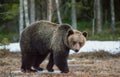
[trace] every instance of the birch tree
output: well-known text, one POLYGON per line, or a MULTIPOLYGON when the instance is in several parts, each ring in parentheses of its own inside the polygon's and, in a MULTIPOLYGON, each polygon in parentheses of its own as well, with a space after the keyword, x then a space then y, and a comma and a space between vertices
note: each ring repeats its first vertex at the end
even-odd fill
POLYGON ((112 32, 116 31, 115 30, 115 18, 114 5, 114 0, 110 0, 111 12, 111 22, 112 32))
POLYGON ((52 0, 47 0, 47 20, 50 21, 52 20, 52 0))
POLYGON ((19 0, 20 6, 19 10, 20 8, 19 15, 20 13, 19 25, 19 33, 21 36, 21 34, 23 30, 23 22, 24 24, 23 19, 23 0, 19 0))
POLYGON ((28 11, 28 1, 26 0, 24 0, 24 7, 25 19, 25 24, 27 28, 29 24, 29 20, 28 11))
POLYGON ((95 0, 96 4, 96 24, 98 34, 99 33, 103 30, 101 29, 102 27, 102 17, 101 4, 101 0, 95 0))
POLYGON ((92 36, 94 36, 95 29, 95 25, 96 15, 96 0, 94 0, 93 10, 93 14, 92 27, 92 36))
POLYGON ((57 14, 59 24, 62 24, 62 21, 60 13, 59 4, 58 0, 55 0, 56 4, 57 14))
POLYGON ((30 0, 30 6, 31 4, 30 9, 30 23, 36 22, 35 21, 35 0, 30 0))
POLYGON ((72 21, 72 26, 75 30, 77 28, 77 24, 76 15, 75 3, 77 2, 74 0, 71 1, 72 5, 71 13, 72 21))

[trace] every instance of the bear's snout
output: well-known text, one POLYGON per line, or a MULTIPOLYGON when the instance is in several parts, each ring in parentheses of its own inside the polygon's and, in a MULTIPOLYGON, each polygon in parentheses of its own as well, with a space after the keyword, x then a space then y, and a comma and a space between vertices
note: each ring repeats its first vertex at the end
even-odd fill
POLYGON ((75 52, 78 52, 80 50, 76 49, 75 52))

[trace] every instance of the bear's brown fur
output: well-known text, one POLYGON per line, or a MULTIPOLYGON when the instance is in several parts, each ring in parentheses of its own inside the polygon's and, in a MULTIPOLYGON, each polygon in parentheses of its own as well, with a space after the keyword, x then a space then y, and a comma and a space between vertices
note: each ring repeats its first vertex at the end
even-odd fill
POLYGON ((58 68, 59 68, 61 72, 65 73, 69 72, 67 61, 68 53, 69 55, 69 50, 72 49, 76 51, 76 52, 84 45, 86 38, 85 38, 87 34, 86 32, 82 33, 76 30, 72 30, 70 26, 66 24, 61 25, 50 22, 48 21, 43 20, 36 22, 30 25, 29 27, 25 28, 21 35, 20 44, 22 56, 22 65, 21 67, 22 71, 27 72, 29 72, 39 70, 43 70, 43 69, 39 67, 39 66, 49 53, 50 55, 49 62, 47 66, 47 70, 53 72, 51 71, 55 71, 52 68, 55 63, 58 68), (35 70, 31 69, 32 65, 35 70))
POLYGON ((69 47, 73 50, 77 52, 78 52, 81 47, 83 47, 86 41, 86 38, 84 38, 88 35, 86 34, 88 33, 84 32, 83 33, 77 30, 73 30, 74 34, 70 35, 68 38, 69 47))

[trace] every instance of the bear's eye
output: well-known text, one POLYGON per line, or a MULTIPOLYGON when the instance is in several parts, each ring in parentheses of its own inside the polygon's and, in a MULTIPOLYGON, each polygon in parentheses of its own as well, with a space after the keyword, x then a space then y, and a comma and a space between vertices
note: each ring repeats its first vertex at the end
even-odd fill
POLYGON ((82 42, 79 42, 80 46, 82 46, 82 42))
POLYGON ((74 45, 78 42, 75 41, 73 41, 73 45, 74 45))

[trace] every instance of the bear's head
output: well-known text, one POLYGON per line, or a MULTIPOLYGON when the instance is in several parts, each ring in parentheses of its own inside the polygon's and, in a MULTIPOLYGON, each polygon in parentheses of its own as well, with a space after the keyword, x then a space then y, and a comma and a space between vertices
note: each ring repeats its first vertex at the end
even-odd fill
POLYGON ((87 32, 81 32, 77 30, 70 30, 68 34, 68 44, 69 48, 75 51, 76 52, 78 52, 79 51, 82 46, 83 48, 84 43, 85 45, 86 40, 87 32))
POLYGON ((70 26, 71 25, 66 24, 62 24, 64 25, 61 25, 54 31, 53 36, 51 40, 51 49, 55 51, 64 51, 62 52, 66 51, 70 51, 68 50, 71 49, 75 51, 76 52, 78 52, 80 49, 85 43, 87 34, 86 32, 81 32, 77 30, 73 30, 70 26))

